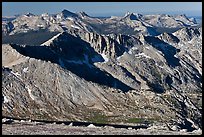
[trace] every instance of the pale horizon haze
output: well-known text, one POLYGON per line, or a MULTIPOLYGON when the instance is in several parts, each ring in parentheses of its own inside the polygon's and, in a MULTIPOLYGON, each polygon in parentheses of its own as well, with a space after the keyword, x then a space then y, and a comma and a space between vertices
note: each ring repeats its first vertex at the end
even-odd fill
POLYGON ((45 13, 54 14, 61 12, 64 9, 68 10, 72 12, 78 12, 83 11, 87 13, 88 15, 93 16, 123 16, 127 11, 131 12, 145 14, 185 14, 188 16, 202 16, 202 2, 2 2, 2 16, 11 16, 20 14, 24 14, 29 12, 38 15, 45 13))

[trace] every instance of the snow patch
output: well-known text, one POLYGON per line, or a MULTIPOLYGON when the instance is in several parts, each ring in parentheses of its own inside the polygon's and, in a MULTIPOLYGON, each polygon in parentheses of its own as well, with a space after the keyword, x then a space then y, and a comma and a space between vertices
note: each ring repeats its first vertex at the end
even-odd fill
POLYGON ((116 58, 118 59, 116 60, 120 60, 121 56, 120 56, 116 58))
POLYGON ((63 33, 60 33, 56 35, 47 41, 42 44, 41 45, 41 46, 46 45, 46 46, 50 45, 51 42, 55 39, 61 34, 63 33))
POLYGON ((91 124, 86 127, 92 128, 96 128, 96 126, 92 124, 91 124))
POLYGON ((40 24, 36 26, 40 27, 44 27, 44 25, 40 24))
POLYGON ((68 126, 73 126, 73 125, 72 121, 68 126))
POLYGON ((10 72, 15 75, 17 77, 21 76, 17 71, 16 73, 12 71, 10 72))
POLYGON ((197 75, 196 76, 197 78, 201 78, 197 75))
POLYGON ((128 54, 133 54, 131 49, 130 51, 129 49, 128 54))
POLYGON ((190 39, 192 40, 188 41, 188 43, 193 44, 194 43, 194 39, 190 39))
POLYGON ((189 104, 191 103, 186 99, 185 98, 184 102, 186 106, 191 108, 196 109, 194 105, 193 104, 189 104))
POLYGON ((183 65, 185 68, 189 68, 184 61, 180 60, 179 63, 183 65))
POLYGON ((136 54, 135 57, 139 57, 142 56, 148 58, 152 58, 144 53, 138 53, 140 54, 136 54))
POLYGON ((64 22, 60 22, 61 24, 62 25, 66 25, 68 23, 64 22))
POLYGON ((175 54, 174 57, 178 58, 177 54, 175 54))
POLYGON ((8 103, 9 101, 9 100, 6 96, 2 96, 4 97, 4 102, 2 103, 8 103))
POLYGON ((178 129, 179 127, 175 125, 171 128, 173 131, 178 131, 178 129))
POLYGON ((31 92, 31 90, 28 86, 24 87, 27 89, 28 93, 32 100, 35 100, 35 98, 31 92))
POLYGON ((192 131, 192 133, 202 134, 202 131, 199 127, 199 129, 192 131))
POLYGON ((65 18, 72 21, 74 21, 74 19, 70 17, 65 18))
POLYGON ((126 50, 121 56, 117 57, 117 60, 121 60, 119 59, 124 56, 126 54, 127 54, 126 50))
POLYGON ((75 25, 71 25, 72 28, 80 29, 81 28, 75 25))
POLYGON ((16 73, 12 71, 11 72, 12 74, 19 79, 22 80, 20 77, 21 76, 17 71, 16 73))
POLYGON ((191 119, 187 118, 185 119, 190 122, 191 124, 192 122, 192 126, 191 127, 198 129, 199 129, 199 127, 195 125, 195 124, 191 119))
POLYGON ((155 65, 163 69, 164 67, 159 65, 156 63, 155 65))
POLYGON ((107 56, 103 53, 101 55, 105 61, 103 62, 108 62, 109 60, 107 56))
POLYGON ((28 71, 28 67, 24 68, 23 67, 23 72, 27 73, 28 71))
POLYGON ((150 48, 146 46, 145 48, 147 49, 151 49, 150 48))

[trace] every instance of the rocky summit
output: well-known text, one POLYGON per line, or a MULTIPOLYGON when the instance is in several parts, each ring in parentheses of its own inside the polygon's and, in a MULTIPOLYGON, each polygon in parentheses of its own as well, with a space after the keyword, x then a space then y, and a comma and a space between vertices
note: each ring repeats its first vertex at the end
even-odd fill
POLYGON ((202 26, 198 25, 195 20, 190 19, 184 15, 171 16, 166 14, 156 15, 144 15, 136 13, 128 13, 122 17, 98 18, 89 16, 85 12, 73 13, 65 9, 60 13, 50 15, 46 13, 41 15, 35 15, 30 13, 7 19, 2 20, 2 112, 3 117, 10 117, 22 119, 65 121, 76 121, 113 124, 123 124, 130 125, 145 124, 149 125, 156 124, 164 124, 168 129, 177 131, 182 130, 192 131, 202 129, 202 26))

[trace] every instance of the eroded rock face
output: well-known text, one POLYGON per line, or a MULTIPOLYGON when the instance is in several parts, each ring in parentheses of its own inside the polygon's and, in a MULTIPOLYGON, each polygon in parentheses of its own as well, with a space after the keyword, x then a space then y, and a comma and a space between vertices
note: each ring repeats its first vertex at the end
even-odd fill
MULTIPOLYGON (((202 128, 201 122, 202 112, 202 40, 202 32, 200 28, 185 28, 173 33, 164 33, 158 36, 134 35, 130 35, 114 34, 104 35, 84 30, 71 30, 59 33, 51 39, 37 46, 12 44, 2 45, 2 81, 3 99, 2 114, 6 116, 19 117, 24 117, 34 119, 74 120, 119 123, 134 123, 145 119, 149 122, 166 122, 172 129, 175 125, 181 128, 187 128, 189 131, 195 129, 202 128)), ((65 17, 71 19, 68 12, 64 11, 64 14, 60 14, 57 18, 63 20, 65 17)), ((141 21, 142 16, 131 15, 130 20, 141 21)), ((89 18, 87 15, 83 14, 83 18, 89 18)), ((43 15, 44 19, 48 15, 43 15)), ((30 18, 35 15, 29 15, 30 18)), ((74 18, 76 14, 72 14, 74 18)))

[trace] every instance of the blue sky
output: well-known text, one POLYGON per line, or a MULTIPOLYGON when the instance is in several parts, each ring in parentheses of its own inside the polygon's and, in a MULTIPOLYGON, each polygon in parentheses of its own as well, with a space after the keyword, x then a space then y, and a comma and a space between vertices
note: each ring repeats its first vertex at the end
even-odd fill
POLYGON ((160 14, 164 13, 171 14, 185 14, 188 16, 202 16, 202 2, 2 2, 2 15, 5 16, 10 16, 14 15, 27 13, 30 12, 38 15, 44 13, 51 13, 49 14, 57 13, 61 12, 64 9, 74 12, 84 11, 85 12, 89 15, 94 16, 108 16, 112 15, 123 16, 127 11, 132 12, 146 14, 160 14))

